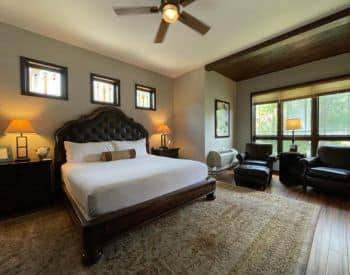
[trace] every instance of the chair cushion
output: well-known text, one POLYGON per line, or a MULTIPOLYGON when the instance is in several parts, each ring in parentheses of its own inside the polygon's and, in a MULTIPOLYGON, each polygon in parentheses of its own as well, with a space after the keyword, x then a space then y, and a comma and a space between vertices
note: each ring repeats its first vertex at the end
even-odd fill
POLYGON ((314 167, 309 170, 308 175, 309 176, 313 177, 317 177, 334 180, 349 181, 350 183, 350 170, 340 169, 341 168, 322 167, 314 167))
POLYGON ((267 161, 255 160, 248 160, 250 159, 246 160, 245 159, 244 164, 249 165, 255 165, 264 166, 268 166, 268 162, 267 161))
POLYGON ((270 170, 269 168, 264 166, 254 165, 243 164, 243 165, 238 166, 234 171, 236 174, 249 176, 265 178, 269 176, 270 172, 270 170))
POLYGON ((320 159, 324 167, 325 166, 335 168, 339 168, 343 169, 350 170, 350 147, 325 146, 323 146, 318 149, 319 160, 320 159))
POLYGON ((247 156, 249 159, 260 160, 264 161, 265 160, 272 154, 273 148, 271 144, 261 144, 251 143, 247 143, 246 146, 246 152, 247 156))

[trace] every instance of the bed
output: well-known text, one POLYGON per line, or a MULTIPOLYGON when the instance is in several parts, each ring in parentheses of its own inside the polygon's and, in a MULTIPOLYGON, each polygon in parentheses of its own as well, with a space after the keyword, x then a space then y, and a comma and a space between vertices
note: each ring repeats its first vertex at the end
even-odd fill
POLYGON ((149 151, 148 133, 143 126, 127 116, 119 109, 112 107, 102 107, 76 120, 68 122, 55 132, 55 173, 59 188, 64 193, 71 216, 81 232, 82 242, 82 264, 89 265, 96 263, 102 255, 104 244, 122 232, 158 217, 188 202, 203 196, 210 200, 215 199, 215 179, 207 177, 207 169, 205 165, 199 162, 188 160, 182 160, 146 155, 130 159, 107 162, 67 163, 64 142, 67 141, 79 143, 108 141, 112 140, 127 141, 145 139, 147 151, 149 151))

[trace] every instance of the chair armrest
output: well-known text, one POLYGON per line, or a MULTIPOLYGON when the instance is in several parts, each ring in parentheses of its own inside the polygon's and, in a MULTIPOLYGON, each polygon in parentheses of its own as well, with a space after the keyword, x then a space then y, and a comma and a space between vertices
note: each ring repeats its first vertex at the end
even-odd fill
POLYGON ((246 154, 244 153, 238 153, 236 157, 238 159, 239 163, 240 164, 241 164, 245 161, 246 157, 246 154))
POLYGON ((299 164, 300 163, 302 167, 303 174, 305 177, 305 175, 309 169, 316 166, 320 164, 320 159, 317 157, 311 157, 307 158, 303 158, 299 160, 299 164))
POLYGON ((303 158, 299 160, 302 165, 306 168, 308 169, 316 166, 320 164, 320 161, 318 157, 311 157, 307 158, 303 158))

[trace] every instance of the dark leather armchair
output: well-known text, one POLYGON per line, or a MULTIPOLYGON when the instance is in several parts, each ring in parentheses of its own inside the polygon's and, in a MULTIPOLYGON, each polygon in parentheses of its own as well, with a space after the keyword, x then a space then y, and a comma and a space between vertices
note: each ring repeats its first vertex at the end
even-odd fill
POLYGON ((240 175, 249 181, 255 176, 257 172, 261 173, 263 169, 266 174, 268 172, 267 183, 268 185, 271 181, 273 164, 276 159, 272 154, 273 148, 271 144, 266 144, 246 143, 245 153, 236 155, 240 165, 235 171, 237 175, 237 179, 242 172, 244 172, 244 175, 240 175), (269 169, 264 169, 258 167, 264 167, 269 169))
POLYGON ((276 159, 273 155, 272 157, 272 152, 273 148, 271 144, 266 144, 246 143, 245 153, 241 153, 237 155, 237 158, 240 164, 257 165, 261 166, 265 166, 271 169, 272 171, 273 164, 276 159))
POLYGON ((318 156, 311 158, 305 158, 301 160, 303 167, 303 187, 305 191, 308 186, 320 187, 320 188, 337 191, 350 191, 350 147, 321 146, 318 150, 318 156))

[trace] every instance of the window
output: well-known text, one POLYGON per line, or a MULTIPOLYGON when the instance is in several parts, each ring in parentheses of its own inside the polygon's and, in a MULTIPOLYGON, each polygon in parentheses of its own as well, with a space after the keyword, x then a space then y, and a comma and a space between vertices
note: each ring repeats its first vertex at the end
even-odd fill
POLYGON ((291 100, 283 102, 283 134, 286 135, 291 135, 293 131, 289 130, 286 130, 286 123, 287 119, 297 118, 301 119, 302 128, 297 130, 295 130, 295 135, 310 136, 311 134, 311 105, 312 101, 310 97, 305 99, 291 100))
POLYGON ((341 93, 322 96, 319 97, 319 134, 323 136, 338 135, 350 135, 350 92, 344 92, 346 93, 341 93))
POLYGON ((67 74, 68 68, 40 61, 24 57, 20 57, 21 69, 21 84, 22 94, 26 95, 52 98, 68 100, 67 78, 67 74))
POLYGON ((135 88, 135 107, 139 109, 152 110, 156 110, 156 89, 154 88, 144 86, 140 85, 137 84, 135 88))
POLYGON ((286 123, 287 119, 297 118, 301 120, 301 129, 295 130, 295 143, 298 147, 298 151, 309 156, 316 155, 318 147, 323 145, 346 146, 350 146, 350 75, 336 78, 283 88, 279 88, 271 91, 253 93, 251 98, 252 108, 252 141, 259 143, 269 143, 273 145, 274 153, 284 151, 288 151, 292 143, 292 131, 286 129, 286 123))
POLYGON ((109 105, 115 105, 120 106, 120 80, 95 74, 91 74, 90 78, 91 84, 91 102, 93 103, 109 105))
POLYGON ((253 118, 253 122, 255 126, 255 132, 254 139, 256 143, 263 144, 272 144, 273 148, 273 153, 277 155, 278 149, 278 142, 277 138, 278 130, 278 103, 266 103, 264 104, 258 104, 254 105, 253 111, 255 115, 253 118))
MULTIPOLYGON (((296 140, 295 143, 298 147, 298 152, 304 154, 309 157, 312 155, 311 148, 311 141, 305 140, 296 140)), ((290 140, 283 140, 283 152, 288 152, 290 148, 291 144, 292 146, 292 141, 290 140)))
POLYGON ((277 103, 273 103, 269 104, 263 104, 255 105, 255 132, 256 136, 270 136, 277 135, 277 103))

